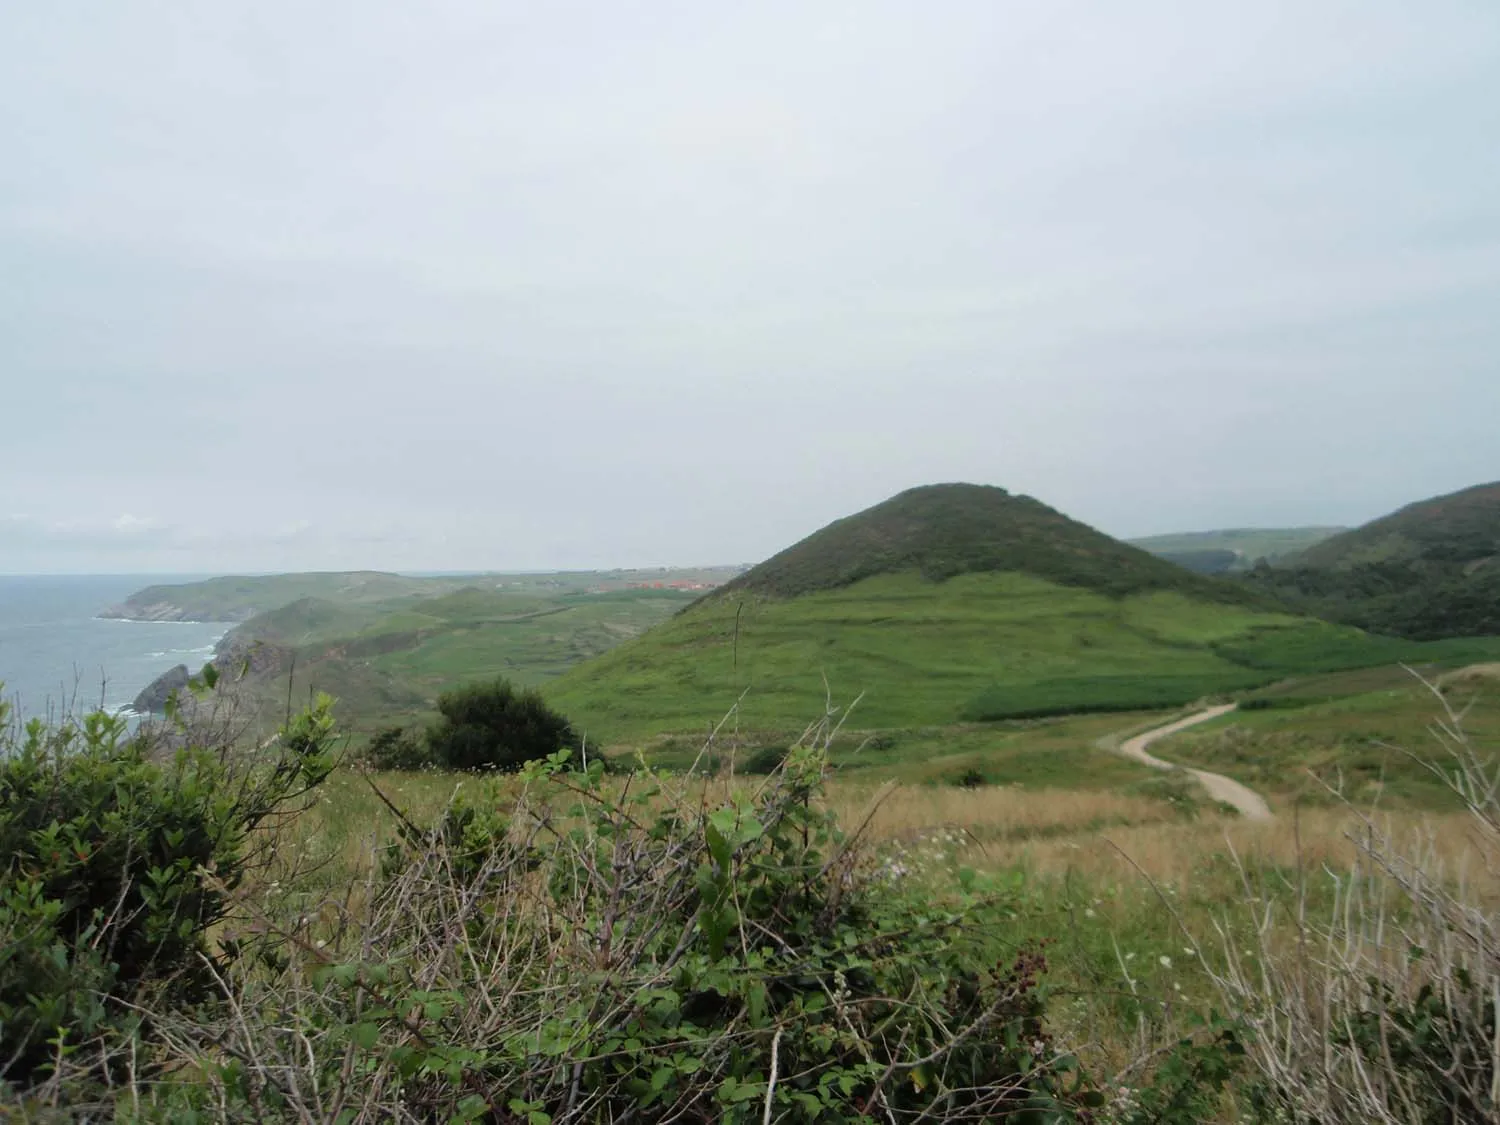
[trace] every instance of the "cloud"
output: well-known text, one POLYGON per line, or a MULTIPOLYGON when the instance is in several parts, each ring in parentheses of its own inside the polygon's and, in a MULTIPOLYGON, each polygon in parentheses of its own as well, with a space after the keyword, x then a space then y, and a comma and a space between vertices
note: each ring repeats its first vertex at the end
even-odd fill
POLYGON ((118 547, 147 546, 176 541, 180 534, 179 530, 158 520, 125 513, 112 518, 98 519, 43 520, 28 515, 14 514, 0 520, 0 544, 118 547))
POLYGON ((1500 473, 1491 420, 1500 414, 1500 150, 1479 140, 1500 134, 1500 39, 1483 4, 1149 1, 1121 7, 967 0, 926 8, 909 3, 707 5, 665 0, 645 14, 603 2, 532 6, 441 0, 422 8, 269 0, 175 11, 139 2, 97 6, 82 24, 56 5, 20 5, 1 40, 0 355, 12 428, 0 450, 0 509, 37 514, 25 533, 0 520, 0 566, 235 568, 553 566, 759 559, 831 519, 916 483, 967 478, 1030 492, 1117 535, 1216 525, 1350 522, 1500 473))
POLYGON ((168 526, 158 520, 148 517, 134 516, 127 511, 111 521, 110 526, 122 535, 151 535, 169 531, 168 526))

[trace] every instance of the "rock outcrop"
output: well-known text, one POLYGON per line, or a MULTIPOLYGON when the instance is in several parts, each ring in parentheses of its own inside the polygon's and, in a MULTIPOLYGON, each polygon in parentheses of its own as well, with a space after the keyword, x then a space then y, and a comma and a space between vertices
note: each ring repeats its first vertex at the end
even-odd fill
POLYGON ((254 615, 254 609, 234 608, 208 612, 194 611, 169 601, 137 601, 133 599, 107 608, 98 614, 101 619, 154 622, 222 621, 228 623, 241 622, 254 615))
POLYGON ((137 696, 132 704, 132 709, 139 714, 161 714, 165 712, 168 701, 174 693, 186 687, 192 676, 186 665, 180 664, 158 677, 141 692, 137 696))

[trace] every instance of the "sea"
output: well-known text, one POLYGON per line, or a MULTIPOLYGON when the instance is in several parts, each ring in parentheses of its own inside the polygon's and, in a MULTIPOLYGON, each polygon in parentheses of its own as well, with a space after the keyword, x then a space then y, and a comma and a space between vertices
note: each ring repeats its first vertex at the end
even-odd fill
POLYGON ((162 673, 181 663, 195 671, 211 658, 215 644, 231 626, 221 622, 140 622, 100 619, 97 615, 145 586, 195 580, 198 576, 0 576, 0 695, 12 706, 12 718, 26 719, 99 708, 124 713, 141 690, 162 673))

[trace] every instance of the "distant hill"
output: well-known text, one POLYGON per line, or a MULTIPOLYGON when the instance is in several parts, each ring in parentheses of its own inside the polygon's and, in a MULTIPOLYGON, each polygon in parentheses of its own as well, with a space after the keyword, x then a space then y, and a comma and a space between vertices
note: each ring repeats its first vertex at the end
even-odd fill
POLYGON ((913 573, 935 582, 970 573, 1015 573, 1116 596, 1156 591, 1173 591, 1209 601, 1245 602, 1244 594, 1233 586, 1204 580, 1070 518, 1029 496, 1014 495, 1001 488, 969 484, 943 484, 913 488, 859 513, 830 524, 731 581, 709 597, 717 601, 749 593, 778 599, 836 590, 879 575, 913 573))
POLYGON ((543 688, 549 699, 606 744, 669 732, 700 732, 742 698, 736 725, 760 731, 791 728, 863 693, 855 725, 867 728, 922 726, 1088 711, 1176 706, 1212 694, 1261 685, 1284 675, 1415 659, 1420 647, 1289 613, 1245 587, 1193 574, 1094 531, 1031 499, 968 484, 915 489, 820 530, 639 637, 576 667, 543 688))
POLYGON ((426 596, 462 586, 468 579, 416 578, 375 571, 315 572, 252 576, 229 576, 182 584, 150 586, 133 594, 122 603, 101 611, 100 617, 126 620, 240 622, 301 599, 314 598, 349 604, 378 602, 397 598, 426 596))
POLYGON ((1285 562, 1305 550, 1347 529, 1340 527, 1315 526, 1278 529, 1243 528, 1169 534, 1127 540, 1131 544, 1198 573, 1223 574, 1248 570, 1259 560, 1264 559, 1271 563, 1285 562))
POLYGON ((1416 639, 1500 635, 1500 485, 1498 481, 1409 505, 1396 512, 1315 545, 1285 566, 1259 569, 1247 576, 1247 583, 1310 612, 1375 631, 1416 639))

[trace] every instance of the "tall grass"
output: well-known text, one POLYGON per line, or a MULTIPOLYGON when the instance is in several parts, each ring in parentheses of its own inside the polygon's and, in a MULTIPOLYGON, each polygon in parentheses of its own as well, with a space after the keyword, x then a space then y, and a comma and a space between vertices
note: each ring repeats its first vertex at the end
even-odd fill
POLYGON ((1264 894, 1253 862, 1238 857, 1248 909, 1238 920, 1229 914, 1215 927, 1223 957, 1209 973, 1221 1000, 1251 1028, 1250 1055, 1260 1080, 1256 1092, 1270 1110, 1286 1119, 1324 1124, 1492 1122, 1500 1115, 1500 895, 1500 765, 1472 742, 1441 690, 1432 690, 1443 717, 1433 727, 1440 751, 1430 765, 1466 807, 1466 830, 1405 826, 1348 808, 1352 821, 1336 857, 1307 848, 1300 824, 1293 827, 1295 889, 1287 902, 1264 894), (1234 923, 1249 921, 1252 946, 1245 948, 1245 927, 1234 923))

